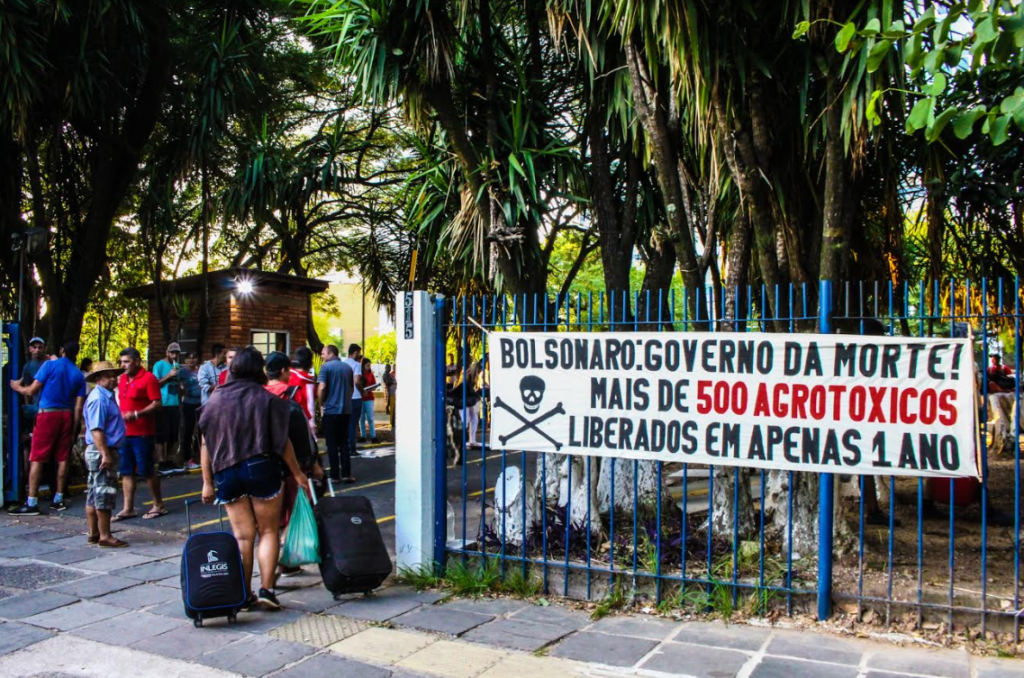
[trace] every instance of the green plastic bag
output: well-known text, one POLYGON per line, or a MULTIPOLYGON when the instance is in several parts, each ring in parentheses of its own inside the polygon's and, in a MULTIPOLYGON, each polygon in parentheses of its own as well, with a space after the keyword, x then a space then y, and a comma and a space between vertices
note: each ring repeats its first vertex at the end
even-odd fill
POLYGON ((307 564, 320 563, 319 542, 317 526, 311 505, 306 491, 300 488, 296 498, 284 541, 280 564, 286 567, 295 567, 307 564))

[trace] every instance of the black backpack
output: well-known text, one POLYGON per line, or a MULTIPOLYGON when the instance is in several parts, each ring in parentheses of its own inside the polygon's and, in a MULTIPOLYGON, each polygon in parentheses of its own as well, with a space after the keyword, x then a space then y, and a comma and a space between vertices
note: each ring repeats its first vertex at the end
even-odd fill
POLYGON ((300 386, 290 386, 280 397, 288 402, 290 406, 290 413, 288 427, 288 435, 294 449, 297 460, 301 469, 306 472, 313 468, 318 458, 318 451, 317 444, 311 432, 304 408, 294 398, 300 386))

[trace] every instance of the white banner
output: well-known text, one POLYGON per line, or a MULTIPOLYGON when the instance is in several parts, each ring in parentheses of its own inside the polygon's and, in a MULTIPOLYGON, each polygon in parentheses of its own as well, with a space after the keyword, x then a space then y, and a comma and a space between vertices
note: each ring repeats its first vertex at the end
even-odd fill
POLYGON ((586 333, 491 333, 488 363, 490 371, 491 444, 493 448, 815 472, 942 477, 978 476, 974 361, 969 339, 924 339, 842 335, 620 332, 586 333))

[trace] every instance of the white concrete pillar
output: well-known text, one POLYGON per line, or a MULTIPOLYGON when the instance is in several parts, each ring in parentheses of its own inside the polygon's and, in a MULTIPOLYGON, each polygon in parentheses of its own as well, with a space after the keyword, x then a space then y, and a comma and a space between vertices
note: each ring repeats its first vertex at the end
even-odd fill
POLYGON ((397 569, 415 569, 434 563, 435 475, 435 424, 438 404, 436 394, 437 382, 435 352, 437 321, 435 317, 433 297, 427 292, 398 292, 396 300, 396 320, 397 352, 395 369, 397 378, 395 512, 397 569))

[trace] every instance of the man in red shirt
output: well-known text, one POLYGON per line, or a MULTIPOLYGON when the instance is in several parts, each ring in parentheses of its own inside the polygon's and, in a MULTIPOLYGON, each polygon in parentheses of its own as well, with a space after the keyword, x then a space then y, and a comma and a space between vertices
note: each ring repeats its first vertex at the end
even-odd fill
POLYGON ((145 478, 154 501, 153 506, 142 519, 153 519, 166 514, 161 492, 160 481, 154 466, 154 453, 157 416, 162 406, 161 389, 157 378, 143 367, 140 353, 134 348, 127 348, 120 352, 120 365, 125 371, 118 380, 118 400, 126 426, 126 437, 121 453, 119 472, 122 478, 124 499, 124 508, 112 520, 119 521, 135 517, 134 502, 137 478, 145 478))

